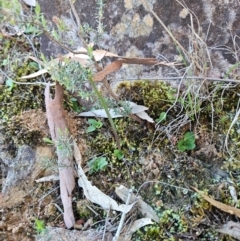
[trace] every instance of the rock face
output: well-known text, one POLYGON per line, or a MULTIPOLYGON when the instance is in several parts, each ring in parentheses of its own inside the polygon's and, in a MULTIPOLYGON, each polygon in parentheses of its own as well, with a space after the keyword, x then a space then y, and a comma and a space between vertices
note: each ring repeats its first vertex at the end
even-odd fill
POLYGON ((18 149, 17 156, 14 158, 9 155, 7 150, 5 150, 4 139, 3 135, 0 132, 0 137, 2 141, 0 143, 0 165, 2 173, 1 178, 6 177, 3 182, 2 191, 1 189, 0 207, 11 207, 16 204, 22 202, 24 197, 28 194, 30 188, 24 188, 29 185, 28 181, 30 176, 36 160, 35 156, 35 152, 28 146, 23 146, 18 149))
POLYGON ((8 160, 3 160, 4 164, 8 166, 8 170, 6 179, 2 190, 3 194, 7 193, 8 189, 16 185, 18 185, 28 177, 31 173, 33 167, 35 163, 35 152, 28 146, 23 146, 19 148, 17 156, 15 158, 8 160))
POLYGON ((0 165, 1 177, 3 181, 2 185, 0 203, 0 207, 11 207, 22 202, 24 198, 32 191, 34 181, 39 177, 46 175, 52 174, 53 170, 52 168, 51 171, 45 169, 43 162, 47 157, 50 161, 53 156, 53 151, 51 147, 44 147, 40 146, 33 149, 30 147, 25 145, 18 148, 16 157, 11 156, 6 148, 6 145, 4 141, 4 137, 0 131, 0 165))
MULTIPOLYGON (((93 42, 99 47, 110 51, 117 54, 129 57, 157 57, 162 60, 173 61, 177 60, 180 56, 179 49, 162 25, 160 21, 169 29, 174 37, 185 49, 191 57, 190 62, 197 58, 194 54, 201 57, 206 65, 204 70, 194 70, 195 74, 219 77, 227 72, 231 64, 238 62, 240 39, 235 36, 240 35, 240 5, 239 1, 233 0, 220 0, 216 2, 215 0, 185 0, 183 5, 181 1, 167 0, 126 0, 122 1, 116 0, 107 0, 101 1, 89 0, 87 1, 76 1, 75 6, 83 26, 87 24, 91 28, 88 32, 88 38, 89 42, 93 42), (208 72, 207 68, 211 68, 211 72, 208 72), (103 2, 104 4, 97 4, 97 2, 103 2)), ((41 9, 49 21, 54 16, 61 18, 71 30, 62 37, 67 43, 70 38, 74 42, 71 47, 72 49, 81 46, 81 41, 77 36, 77 32, 76 22, 70 6, 67 1, 59 0, 54 0, 50 2, 46 0, 40 0, 41 9)), ((170 73, 162 67, 148 67, 139 65, 125 67, 115 75, 116 78, 138 77, 144 75, 149 75, 159 77, 165 76, 170 73)), ((63 53, 63 50, 52 43, 43 36, 42 43, 42 50, 47 55, 63 53)))

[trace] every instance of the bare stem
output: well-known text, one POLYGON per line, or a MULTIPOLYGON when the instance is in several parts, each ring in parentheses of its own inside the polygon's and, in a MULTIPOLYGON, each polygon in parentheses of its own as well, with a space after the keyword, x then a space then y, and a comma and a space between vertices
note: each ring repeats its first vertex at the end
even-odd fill
POLYGON ((99 92, 94 81, 93 82, 92 78, 89 78, 89 80, 92 86, 94 91, 98 97, 108 117, 111 127, 113 131, 114 136, 117 144, 118 149, 120 150, 121 148, 120 141, 118 136, 117 131, 115 127, 114 123, 109 111, 106 103, 103 97, 99 92))

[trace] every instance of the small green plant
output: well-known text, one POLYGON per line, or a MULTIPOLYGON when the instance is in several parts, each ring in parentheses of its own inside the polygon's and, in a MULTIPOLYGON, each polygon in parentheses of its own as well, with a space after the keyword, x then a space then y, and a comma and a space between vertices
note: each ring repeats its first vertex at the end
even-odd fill
POLYGON ((65 86, 66 90, 67 90, 72 93, 76 92, 75 91, 79 92, 83 92, 85 88, 85 84, 88 83, 88 79, 92 76, 92 72, 90 68, 85 68, 77 62, 71 61, 68 59, 64 59, 63 61, 64 65, 62 64, 57 64, 59 65, 54 64, 54 63, 49 66, 49 72, 51 75, 52 79, 59 82, 60 84, 65 86))
POLYGON ((78 113, 82 112, 81 111, 80 107, 76 98, 72 97, 71 97, 69 101, 70 101, 69 105, 72 111, 74 111, 78 113))
POLYGON ((44 140, 42 141, 50 145, 53 145, 55 143, 50 139, 45 137, 41 140, 44 140))
POLYGON ((12 91, 15 86, 16 88, 16 85, 13 80, 9 78, 9 79, 6 80, 6 86, 8 86, 9 91, 12 91))
POLYGON ((89 173, 92 174, 92 173, 100 171, 105 169, 108 164, 107 158, 105 157, 98 157, 94 158, 88 162, 89 169, 89 173))
POLYGON ((122 151, 117 149, 115 149, 113 155, 114 153, 115 158, 116 156, 118 160, 122 160, 124 157, 124 155, 122 151))
POLYGON ((35 224, 34 229, 36 229, 37 233, 40 234, 44 234, 46 230, 44 223, 45 222, 36 218, 34 218, 35 224))
POLYGON ((224 79, 231 78, 229 76, 232 74, 234 74, 234 70, 239 67, 240 63, 240 62, 237 62, 237 63, 230 67, 226 74, 225 73, 224 79))
POLYGON ((58 155, 59 155, 63 158, 68 158, 72 156, 73 152, 73 142, 72 138, 69 134, 68 130, 58 130, 57 137, 57 141, 54 143, 57 149, 58 155))
POLYGON ((94 119, 88 119, 88 122, 90 126, 87 128, 87 133, 95 131, 97 129, 101 128, 103 124, 101 121, 98 121, 94 119))
POLYGON ((102 0, 98 0, 97 3, 97 9, 98 11, 96 17, 98 25, 98 26, 97 30, 99 34, 102 34, 104 31, 103 18, 104 20, 103 13, 103 9, 105 5, 103 2, 105 1, 102 0))
POLYGON ((194 149, 196 145, 195 144, 195 140, 194 133, 192 132, 186 132, 184 136, 184 138, 179 141, 177 146, 179 151, 183 152, 187 150, 192 150, 194 149))
POLYGON ((57 160, 49 158, 46 156, 45 156, 41 158, 40 161, 40 165, 43 170, 56 171, 57 173, 59 165, 58 164, 57 160))
POLYGON ((156 119, 157 124, 159 121, 159 123, 166 120, 167 115, 166 112, 161 112, 159 116, 160 117, 156 119))

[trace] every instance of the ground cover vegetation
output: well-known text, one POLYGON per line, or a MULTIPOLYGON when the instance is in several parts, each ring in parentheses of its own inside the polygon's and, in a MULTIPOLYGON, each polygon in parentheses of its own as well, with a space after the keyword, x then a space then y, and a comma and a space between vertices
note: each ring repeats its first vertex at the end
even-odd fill
MULTIPOLYGON (((191 51, 187 51, 174 37, 172 33, 155 14, 146 1, 141 0, 143 5, 166 30, 175 45, 181 60, 173 68, 179 73, 177 89, 162 79, 140 79, 123 81, 113 90, 109 84, 108 75, 120 69, 123 63, 159 63, 158 58, 151 59, 137 58, 122 58, 104 50, 96 50, 87 39, 91 27, 86 23, 82 24, 72 1, 68 1, 78 26, 78 34, 84 46, 76 51, 71 45, 61 41, 61 35, 70 30, 63 21, 55 16, 56 29, 51 29, 43 14, 39 5, 23 9, 17 0, 1 3, 1 42, 0 55, 1 75, 0 102, 1 133, 4 137, 5 148, 14 158, 20 146, 27 145, 33 148, 42 145, 49 145, 57 149, 53 159, 42 160, 42 166, 60 171, 61 201, 56 190, 57 181, 36 184, 38 189, 35 199, 40 199, 48 193, 46 200, 48 211, 36 201, 27 213, 23 203, 4 211, 6 223, 14 223, 10 217, 11 213, 18 210, 28 216, 24 227, 20 227, 18 237, 38 238, 44 240, 51 239, 51 227, 58 226, 83 230, 89 229, 91 233, 87 240, 97 240, 93 234, 97 229, 102 241, 108 232, 113 236, 113 240, 231 240, 240 239, 233 226, 238 230, 239 212, 240 169, 238 148, 239 144, 239 77, 235 71, 239 66, 238 58, 222 79, 214 79, 207 76, 212 66, 212 58, 209 48, 199 36, 192 23, 189 41, 191 51), (47 59, 39 50, 39 36, 43 33, 70 53, 55 59, 47 59), (119 203, 125 203, 125 210, 137 199, 130 202, 131 197, 123 200, 116 189, 120 185, 129 187, 126 196, 137 195, 146 204, 144 210, 139 203, 126 212, 122 211, 118 205, 115 210, 112 198, 119 203), (77 187, 67 187, 69 200, 64 195, 64 181, 74 182, 76 174, 79 179, 77 187), (93 201, 94 191, 88 196, 84 184, 89 192, 95 185, 102 193, 95 190, 99 199, 93 201), (61 173, 70 169, 72 178, 61 179, 61 173), (104 200, 111 197, 111 208, 102 207, 104 200), (103 58, 118 58, 106 66, 103 58), (142 226, 133 227, 140 218, 144 219, 142 226), (52 105, 58 106, 62 112, 54 112, 52 105), (93 186, 81 179, 85 175, 93 186), (135 105, 144 109, 134 111, 135 105), (230 220, 232 225, 222 229, 230 220), (81 58, 77 54, 83 54, 86 58, 81 58), (144 118, 139 114, 145 112, 144 118), (62 219, 66 224, 60 224, 62 219), (76 161, 73 165, 71 159, 76 161), (70 164, 66 163, 67 158, 70 164)), ((104 10, 104 0, 97 0, 96 5, 97 34, 104 34, 103 14, 104 10)), ((7 235, 6 225, 0 225, 0 231, 7 235)), ((188 9, 189 13, 197 21, 193 13, 188 9)), ((239 49, 232 50, 233 56, 239 49)))

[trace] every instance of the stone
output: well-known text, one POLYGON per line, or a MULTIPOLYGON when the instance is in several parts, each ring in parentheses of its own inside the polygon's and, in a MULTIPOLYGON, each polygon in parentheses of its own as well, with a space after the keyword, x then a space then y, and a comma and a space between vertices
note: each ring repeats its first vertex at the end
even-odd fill
MULTIPOLYGON (((97 5, 96 0, 90 0, 86 1, 76 1, 75 6, 82 24, 83 25, 87 23, 93 30, 89 30, 89 42, 94 42, 98 47, 122 56, 137 57, 157 57, 162 60, 166 60, 172 62, 181 55, 176 45, 157 18, 157 16, 171 32, 174 37, 185 49, 189 53, 193 53, 201 59, 206 58, 209 65, 212 64, 211 69, 215 68, 215 73, 226 73, 231 65, 236 63, 240 50, 233 46, 240 46, 240 39, 233 37, 240 34, 240 18, 239 1, 227 0, 222 0, 217 2, 214 0, 188 0, 184 1, 184 5, 179 1, 174 1, 164 0, 160 1, 152 0, 126 0, 122 1, 116 0, 104 0, 102 6, 103 17, 101 20, 104 27, 104 33, 98 33, 99 25, 99 5, 97 5), (228 51, 232 48, 232 54, 228 51), (149 7, 146 7, 145 1, 149 7), (209 54, 207 57, 207 50, 209 54)), ((75 20, 68 1, 59 0, 54 0, 50 2, 46 0, 40 0, 41 9, 47 19, 53 26, 52 17, 56 16, 66 22, 67 27, 71 21, 72 26, 70 30, 76 34, 78 30, 74 24, 75 20)), ((175 71, 171 68, 162 66, 157 67, 138 65, 126 65, 114 75, 115 79, 124 79, 132 77, 139 78, 143 76, 157 77, 161 78, 175 71)), ((53 43, 43 35, 42 42, 42 51, 46 56, 62 54, 64 51, 59 45, 53 52, 49 47, 53 43)), ((74 49, 82 45, 81 41, 77 38, 72 38, 75 42, 71 48, 74 49)), ((213 74, 198 72, 195 68, 195 75, 200 74, 213 74)))
POLYGON ((42 177, 52 175, 52 174, 57 172, 57 164, 56 160, 54 163, 54 147, 52 146, 38 146, 35 151, 36 155, 36 161, 32 170, 30 179, 32 183, 33 182, 37 179, 42 177))
POLYGON ((7 166, 8 170, 6 179, 3 186, 2 193, 5 194, 9 191, 9 189, 15 186, 16 185, 20 185, 22 181, 23 182, 24 182, 26 178, 30 175, 33 167, 35 163, 36 159, 34 150, 31 147, 27 146, 23 146, 18 149, 18 151, 17 156, 9 161, 8 162, 7 166))
POLYGON ((43 235, 36 237, 36 240, 39 241, 44 241, 48 238, 51 240, 57 240, 62 241, 66 240, 77 241, 80 239, 82 241, 99 241, 104 240, 102 241, 108 241, 112 240, 112 235, 110 232, 106 232, 103 240, 103 238, 102 239, 103 232, 98 231, 91 229, 85 231, 69 230, 61 228, 49 228, 51 227, 47 228, 45 235, 43 235))

